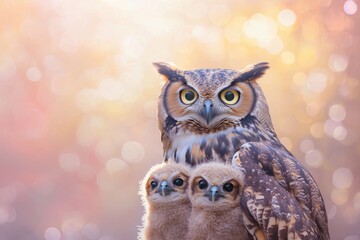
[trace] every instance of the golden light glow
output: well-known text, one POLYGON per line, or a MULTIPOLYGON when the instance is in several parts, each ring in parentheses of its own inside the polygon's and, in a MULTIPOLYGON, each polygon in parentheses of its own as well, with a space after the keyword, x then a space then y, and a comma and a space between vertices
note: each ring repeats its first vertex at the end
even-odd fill
POLYGON ((282 52, 281 56, 281 60, 284 61, 282 62, 288 65, 290 65, 294 63, 295 61, 295 56, 292 52, 288 51, 283 51, 285 52, 282 52))
POLYGON ((335 188, 331 193, 331 198, 334 203, 338 205, 342 205, 346 203, 348 199, 348 192, 344 190, 342 190, 335 188))
POLYGON ((270 69, 258 82, 266 96, 277 135, 316 179, 328 208, 331 239, 359 239, 360 211, 359 183, 360 165, 360 114, 359 26, 358 0, 336 1, 327 0, 317 1, 199 1, 181 0, 127 1, 121 0, 79 1, 19 1, 1 1, 0 6, 0 172, 0 235, 16 239, 136 239, 137 226, 141 225, 142 208, 138 192, 139 183, 150 166, 163 160, 162 146, 157 123, 157 104, 161 86, 164 82, 153 69, 151 62, 174 62, 180 69, 211 68, 241 69, 249 64, 266 61, 270 63, 270 69))

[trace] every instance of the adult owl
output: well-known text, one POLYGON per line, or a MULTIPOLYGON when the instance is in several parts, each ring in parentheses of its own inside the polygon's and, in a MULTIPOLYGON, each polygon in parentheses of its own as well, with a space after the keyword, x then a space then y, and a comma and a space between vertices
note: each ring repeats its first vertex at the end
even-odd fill
POLYGON ((194 166, 201 163, 213 161, 231 162, 232 156, 239 150, 240 158, 247 158, 260 166, 263 172, 272 177, 295 198, 315 221, 319 230, 319 239, 329 239, 326 210, 319 188, 310 174, 301 164, 279 141, 273 127, 267 103, 263 93, 256 80, 262 76, 269 67, 268 63, 262 62, 245 68, 239 71, 227 69, 209 69, 181 70, 167 63, 153 63, 165 80, 158 103, 158 116, 164 152, 165 161, 171 158, 178 162, 194 166))

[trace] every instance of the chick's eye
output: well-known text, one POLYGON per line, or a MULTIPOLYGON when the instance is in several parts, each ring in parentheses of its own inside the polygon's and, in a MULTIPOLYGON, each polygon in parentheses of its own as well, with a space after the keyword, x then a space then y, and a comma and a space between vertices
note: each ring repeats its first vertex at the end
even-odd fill
POLYGON ((179 187, 183 185, 184 181, 180 178, 178 178, 174 180, 173 183, 175 186, 179 186, 179 187))
POLYGON ((184 104, 189 105, 193 103, 194 103, 197 98, 198 95, 197 94, 194 90, 190 89, 185 89, 181 90, 180 94, 180 98, 181 100, 184 104))
POLYGON ((225 185, 224 183, 223 190, 227 192, 232 192, 232 191, 234 187, 232 183, 226 183, 225 185))
POLYGON ((204 189, 207 188, 208 185, 206 181, 204 180, 200 180, 198 183, 198 185, 200 189, 204 189))
POLYGON ((157 187, 158 184, 157 181, 153 180, 153 182, 152 180, 150 184, 152 189, 155 189, 153 188, 157 187))
POLYGON ((226 90, 225 90, 220 93, 220 97, 222 101, 226 104, 231 105, 236 104, 238 102, 240 95, 241 94, 237 91, 232 89, 228 89, 226 90))

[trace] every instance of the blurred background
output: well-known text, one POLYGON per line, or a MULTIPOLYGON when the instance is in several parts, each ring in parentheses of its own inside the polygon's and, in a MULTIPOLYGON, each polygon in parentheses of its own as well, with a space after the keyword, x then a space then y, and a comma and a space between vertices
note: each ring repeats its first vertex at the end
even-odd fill
POLYGON ((360 114, 359 110, 360 96, 359 78, 360 74, 360 37, 359 0, 265 1, 256 0, 220 1, 159 0, 150 1, 82 0, 75 1, 65 0, 6 0, 0 3, 0 239, 43 239, 50 240, 71 239, 100 240, 135 239, 143 211, 138 193, 139 182, 151 165, 162 161, 162 148, 157 122, 157 99, 163 82, 150 64, 154 61, 168 61, 176 63, 180 69, 209 68, 227 68, 240 69, 251 63, 269 61, 272 67, 259 82, 267 98, 275 128, 281 140, 298 158, 312 174, 320 187, 327 206, 331 234, 333 239, 360 240, 360 114))

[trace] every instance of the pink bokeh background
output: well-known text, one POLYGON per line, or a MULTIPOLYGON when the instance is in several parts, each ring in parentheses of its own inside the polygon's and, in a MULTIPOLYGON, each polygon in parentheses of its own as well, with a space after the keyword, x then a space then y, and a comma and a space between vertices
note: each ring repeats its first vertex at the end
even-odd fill
POLYGON ((360 96, 359 78, 360 74, 360 20, 357 0, 269 1, 197 1, 181 0, 129 1, 101 0, 97 1, 15 0, 0 1, 0 239, 44 239, 49 240, 72 239, 135 239, 143 211, 138 193, 139 182, 151 165, 162 161, 162 148, 157 123, 156 105, 162 82, 152 67, 152 61, 172 61, 182 69, 205 68, 227 68, 240 69, 251 63, 270 61, 271 68, 259 82, 267 98, 275 128, 281 140, 311 172, 322 191, 328 211, 330 231, 333 239, 360 240, 360 114, 359 110, 360 96))

